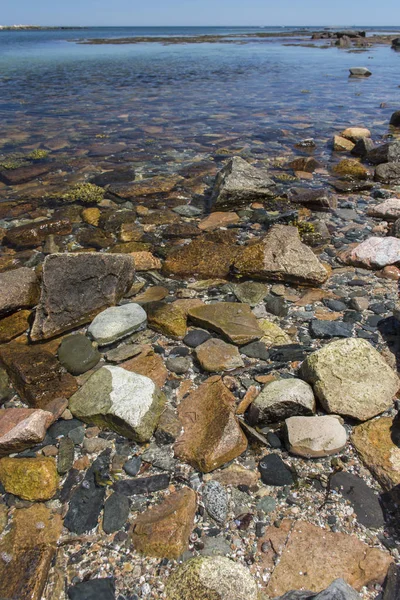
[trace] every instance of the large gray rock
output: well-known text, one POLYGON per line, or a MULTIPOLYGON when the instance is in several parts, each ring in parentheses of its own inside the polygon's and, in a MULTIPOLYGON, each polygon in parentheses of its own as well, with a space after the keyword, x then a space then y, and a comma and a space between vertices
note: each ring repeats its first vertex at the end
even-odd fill
POLYGON ((331 583, 326 589, 318 593, 307 591, 292 591, 288 592, 276 600, 351 600, 360 600, 360 596, 352 587, 348 585, 344 579, 338 578, 331 583))
POLYGON ((242 275, 248 276, 254 279, 279 280, 317 285, 326 281, 328 277, 327 271, 309 247, 301 242, 297 227, 281 225, 274 225, 260 242, 246 246, 239 253, 234 264, 236 270, 242 275))
POLYGON ((381 145, 368 152, 367 156, 367 160, 371 163, 377 165, 384 163, 395 163, 400 162, 400 141, 395 141, 381 145))
POLYGON ((116 304, 123 296, 133 283, 135 271, 133 258, 126 254, 84 253, 70 254, 53 254, 46 257, 43 267, 41 298, 31 332, 31 340, 36 341, 52 337, 91 321, 102 309, 116 304))
POLYGON ((276 194, 272 191, 275 184, 270 178, 265 170, 255 168, 240 157, 233 157, 223 169, 217 175, 214 186, 212 196, 212 204, 215 209, 230 209, 246 205, 254 201, 274 197, 276 194))
POLYGON ((77 393, 69 399, 69 408, 73 415, 82 421, 115 431, 119 434, 139 442, 148 441, 153 434, 165 405, 166 399, 164 395, 151 379, 116 366, 105 366, 94 373, 77 393))
POLYGON ((102 312, 94 318, 88 329, 88 333, 93 340, 97 342, 100 346, 110 344, 135 332, 145 326, 147 319, 146 313, 140 305, 135 303, 115 307, 111 307, 102 312))
POLYGON ((308 417, 297 416, 289 418, 285 421, 288 450, 293 454, 307 458, 314 457, 322 457, 332 455, 341 451, 346 444, 347 438, 346 431, 343 425, 343 421, 340 417, 334 416, 316 416, 308 417))
POLYGON ((29 308, 34 306, 39 299, 40 290, 38 281, 34 270, 24 267, 17 269, 0 273, 0 316, 12 313, 22 308, 29 308))
POLYGON ((267 423, 281 421, 289 417, 301 415, 311 415, 315 412, 316 406, 313 390, 310 385, 300 379, 292 378, 288 379, 281 379, 272 382, 266 385, 254 401, 252 406, 256 411, 258 423, 267 423))
POLYGON ((360 339, 351 338, 332 342, 308 357, 303 363, 300 370, 300 376, 312 385, 315 393, 325 410, 331 413, 352 417, 361 421, 366 421, 386 410, 392 405, 394 397, 399 387, 399 380, 396 374, 368 341, 360 339))
POLYGON ((400 162, 389 162, 387 163, 380 164, 376 167, 375 171, 374 180, 386 184, 400 184, 400 162))

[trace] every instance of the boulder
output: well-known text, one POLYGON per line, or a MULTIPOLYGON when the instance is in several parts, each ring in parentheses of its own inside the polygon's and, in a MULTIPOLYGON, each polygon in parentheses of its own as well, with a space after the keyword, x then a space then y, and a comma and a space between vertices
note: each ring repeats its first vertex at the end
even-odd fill
POLYGON ((261 338, 263 334, 249 305, 241 303, 225 302, 219 302, 219 303, 197 306, 190 309, 188 313, 190 319, 196 324, 221 334, 231 342, 237 345, 244 345, 261 338))
POLYGON ((133 258, 128 255, 97 253, 85 253, 69 254, 52 254, 46 257, 43 266, 41 299, 37 309, 31 333, 31 339, 37 341, 55 336, 91 321, 101 310, 118 302, 132 285, 135 271, 133 258))
POLYGON ((345 447, 347 439, 346 431, 343 425, 343 421, 340 417, 334 416, 315 416, 309 417, 296 416, 286 419, 285 423, 287 438, 287 446, 289 451, 293 454, 307 458, 328 456, 338 453, 345 447))
POLYGON ((214 556, 210 557, 199 557, 190 559, 179 566, 170 576, 166 585, 166 600, 190 600, 194 598, 204 600, 259 600, 259 595, 257 585, 248 570, 240 564, 222 556, 214 556))
POLYGON ((196 357, 203 369, 208 372, 214 373, 236 369, 244 366, 238 348, 232 344, 228 344, 221 340, 212 338, 197 347, 195 351, 196 357))
POLYGON ((289 417, 303 415, 311 415, 315 413, 316 405, 313 391, 310 385, 299 379, 293 378, 286 379, 282 378, 267 384, 253 402, 252 407, 258 423, 268 423, 281 421, 289 417))
POLYGON ((381 145, 368 152, 367 156, 367 160, 372 164, 377 165, 384 163, 396 163, 400 162, 400 141, 395 141, 381 145))
POLYGON ((337 176, 353 179, 360 180, 364 180, 368 178, 368 172, 366 168, 360 163, 354 159, 344 159, 334 166, 333 169, 334 174, 339 175, 337 176))
POLYGON ((275 184, 268 174, 266 170, 256 168, 240 157, 233 157, 227 164, 218 174, 215 181, 211 199, 214 209, 228 209, 241 207, 255 201, 261 201, 274 197, 276 194, 273 189, 275 184))
POLYGON ((358 140, 354 147, 351 151, 351 154, 358 157, 365 158, 368 154, 370 152, 375 148, 374 141, 369 138, 363 138, 359 140, 358 140))
POLYGON ((300 370, 301 377, 313 386, 314 392, 325 410, 331 413, 352 417, 361 421, 366 421, 386 410, 393 404, 393 399, 399 387, 399 380, 396 374, 368 341, 362 339, 351 338, 332 342, 310 355, 303 363, 300 370))
POLYGON ((14 453, 18 453, 41 442, 45 437, 47 429, 51 424, 54 418, 53 413, 39 409, 9 408, 0 411, 0 457, 14 453))
POLYGON ((139 442, 148 441, 152 435, 164 408, 166 399, 164 395, 151 379, 116 366, 105 366, 94 373, 81 388, 70 398, 69 408, 73 415, 83 421, 94 424, 102 428, 111 429, 124 436, 139 442))
POLYGON ((0 273, 0 316, 12 313, 23 308, 30 308, 36 305, 39 299, 40 290, 38 281, 34 270, 24 267, 17 269, 0 273))
POLYGON ((96 316, 88 328, 88 335, 100 346, 110 344, 127 336, 145 327, 147 320, 147 316, 142 307, 135 303, 131 303, 106 309, 96 316))
POLYGON ((366 268, 374 268, 381 269, 387 266, 400 262, 400 239, 392 236, 386 237, 371 237, 367 239, 353 248, 346 259, 347 263, 366 268))
POLYGON ((247 441, 234 414, 235 406, 235 398, 217 375, 209 379, 183 399, 178 407, 178 415, 182 425, 183 431, 175 443, 174 448, 176 457, 180 460, 188 463, 203 473, 207 473, 229 462, 244 452, 247 447, 247 441))
POLYGON ((375 181, 385 184, 392 184, 396 185, 400 184, 400 162, 389 162, 387 163, 379 164, 376 168, 374 177, 375 181))
POLYGON ((58 485, 58 477, 55 460, 49 457, 33 458, 7 458, 0 458, 0 482, 8 493, 15 495, 25 500, 34 501, 43 501, 51 499, 56 493, 58 485))
POLYGON ((135 549, 146 556, 173 559, 178 559, 188 547, 189 539, 193 526, 197 505, 196 493, 191 489, 186 487, 176 492, 173 492, 164 499, 162 503, 143 512, 133 521, 131 532, 131 538, 135 549))
POLYGON ((249 245, 240 250, 234 264, 236 270, 241 274, 255 279, 278 280, 299 283, 318 285, 328 280, 328 272, 313 253, 311 249, 302 243, 296 227, 275 224, 260 242, 249 245))

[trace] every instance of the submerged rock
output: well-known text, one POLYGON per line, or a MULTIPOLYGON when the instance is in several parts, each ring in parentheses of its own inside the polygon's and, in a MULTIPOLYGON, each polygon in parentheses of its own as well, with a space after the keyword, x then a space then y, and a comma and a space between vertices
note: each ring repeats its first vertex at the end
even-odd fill
POLYGON ((215 278, 225 278, 229 273, 237 252, 237 247, 232 244, 218 242, 206 239, 201 236, 187 245, 172 251, 167 257, 163 265, 162 271, 165 276, 182 278, 189 277, 195 277, 200 279, 215 278))
POLYGON ((30 308, 34 306, 39 299, 40 290, 38 281, 34 270, 23 267, 22 268, 0 273, 0 316, 12 313, 22 308, 30 308))
POLYGON ((351 78, 352 77, 370 77, 373 73, 368 69, 364 67, 354 67, 349 69, 351 78))

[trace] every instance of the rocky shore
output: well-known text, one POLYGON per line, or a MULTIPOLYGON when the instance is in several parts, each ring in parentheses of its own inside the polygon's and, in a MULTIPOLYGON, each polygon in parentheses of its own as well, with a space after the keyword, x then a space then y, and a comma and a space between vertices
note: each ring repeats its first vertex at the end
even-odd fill
POLYGON ((131 167, 128 149, 99 137, 86 154, 63 162, 42 148, 0 157, 0 211, 2 244, 0 260, 0 597, 15 600, 117 599, 216 600, 309 600, 394 600, 399 597, 400 531, 399 304, 400 256, 400 111, 393 114, 384 140, 363 126, 345 128, 332 139, 329 166, 313 157, 318 139, 299 139, 291 157, 266 161, 226 152, 165 172, 142 174, 131 167))

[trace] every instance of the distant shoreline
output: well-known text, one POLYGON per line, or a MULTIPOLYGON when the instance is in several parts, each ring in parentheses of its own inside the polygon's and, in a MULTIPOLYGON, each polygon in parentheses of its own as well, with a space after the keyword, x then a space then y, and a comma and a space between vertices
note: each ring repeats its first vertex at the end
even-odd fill
POLYGON ((85 29, 85 27, 75 26, 46 26, 24 25, 20 25, 4 26, 0 25, 0 31, 31 31, 31 30, 35 31, 62 30, 78 30, 85 29))

